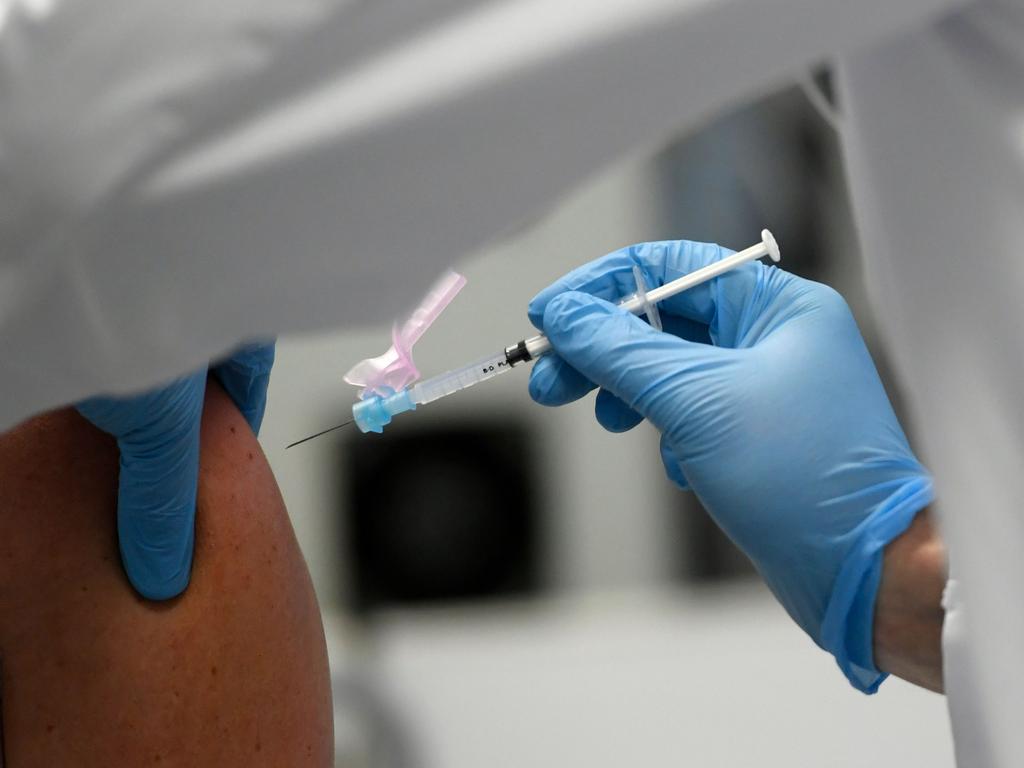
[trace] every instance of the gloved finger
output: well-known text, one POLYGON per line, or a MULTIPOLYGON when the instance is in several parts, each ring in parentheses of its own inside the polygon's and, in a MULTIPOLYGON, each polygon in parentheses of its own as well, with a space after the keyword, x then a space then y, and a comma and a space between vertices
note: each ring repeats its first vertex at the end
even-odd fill
POLYGON ((643 421, 643 416, 634 410, 608 390, 602 389, 598 392, 595 402, 595 416, 598 422, 607 430, 614 433, 620 433, 625 432, 633 428, 643 421))
POLYGON ((203 370, 164 390, 148 422, 119 436, 120 464, 118 500, 118 534, 123 563, 130 582, 141 595, 154 600, 170 599, 183 592, 189 582, 194 542, 194 522, 198 475, 200 421, 207 373, 203 370))
POLYGON ((665 431, 680 408, 687 408, 687 397, 701 398, 701 387, 681 388, 676 384, 684 380, 699 385, 713 375, 717 365, 723 362, 726 351, 712 346, 690 342, 653 329, 641 320, 599 298, 577 292, 566 292, 549 301, 545 312, 544 327, 556 353, 583 376, 615 394, 628 406, 645 416, 661 431, 665 431))
POLYGON ((236 351, 228 358, 215 364, 212 371, 250 426, 254 433, 258 435, 266 407, 266 396, 275 355, 275 343, 271 341, 243 346, 236 351))
POLYGON ((660 443, 660 452, 663 464, 668 478, 677 486, 683 490, 690 490, 690 486, 682 470, 682 467, 667 437, 662 435, 660 443))
POLYGON ((529 385, 529 393, 532 399, 539 404, 547 406, 560 406, 580 399, 595 388, 595 384, 581 374, 556 355, 550 353, 543 356, 535 363, 530 375, 529 385))
MULTIPOLYGON (((560 406, 576 401, 595 389, 596 385, 566 363, 553 352, 541 357, 535 364, 530 374, 529 391, 532 398, 539 404, 549 406, 560 406)), ((663 331, 694 342, 711 343, 707 326, 695 321, 676 316, 663 316, 663 331)), ((635 413, 631 416, 609 411, 606 420, 603 416, 602 396, 599 392, 596 415, 598 420, 609 431, 618 432, 627 431, 641 421, 643 417, 635 413)), ((630 410, 628 406, 622 404, 623 409, 630 410)), ((607 397, 615 397, 608 392, 607 397)))
MULTIPOLYGON (((613 252, 585 264, 571 271, 538 293, 528 304, 528 316, 531 322, 536 328, 543 330, 543 316, 548 302, 556 296, 567 291, 579 291, 600 297, 612 303, 617 303, 636 292, 636 284, 632 268, 640 264, 634 256, 637 246, 630 246, 613 252)), ((644 274, 649 289, 655 285, 652 275, 644 274)))

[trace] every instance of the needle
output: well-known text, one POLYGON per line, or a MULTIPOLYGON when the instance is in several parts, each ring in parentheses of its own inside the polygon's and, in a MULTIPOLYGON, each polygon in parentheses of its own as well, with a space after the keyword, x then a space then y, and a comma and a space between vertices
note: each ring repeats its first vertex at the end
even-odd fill
MULTIPOLYGON (((519 341, 482 359, 388 394, 377 394, 365 388, 360 400, 352 406, 353 420, 360 431, 381 433, 395 415, 414 410, 417 406, 430 403, 502 374, 520 363, 531 361, 551 351, 551 343, 543 333, 519 341)), ((654 322, 657 317, 656 304, 689 289, 706 282, 740 266, 767 256, 777 263, 781 257, 777 242, 769 230, 764 229, 759 243, 649 290, 644 286, 640 270, 634 267, 637 292, 617 304, 619 308, 637 315, 646 315, 651 325, 660 329, 660 322, 654 322)), ((291 444, 289 448, 347 425, 348 421, 291 444)), ((385 356, 364 361, 352 371, 356 371, 363 363, 378 365, 385 356)))
POLYGON ((286 450, 290 448, 313 439, 346 426, 353 423, 355 420, 351 420, 306 437, 290 444, 286 446, 286 450))

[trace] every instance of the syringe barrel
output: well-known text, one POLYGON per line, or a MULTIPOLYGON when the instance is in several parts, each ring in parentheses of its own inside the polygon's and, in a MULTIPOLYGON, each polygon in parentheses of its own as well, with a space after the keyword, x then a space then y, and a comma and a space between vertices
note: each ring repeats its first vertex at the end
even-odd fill
MULTIPOLYGON (((523 340, 500 352, 463 367, 423 381, 408 389, 386 396, 375 396, 362 401, 353 406, 353 414, 357 425, 363 432, 370 431, 381 432, 393 415, 414 409, 418 405, 429 403, 499 375, 511 369, 515 364, 535 359, 551 350, 551 343, 545 335, 539 334, 523 340)), ((643 314, 650 305, 718 276, 744 263, 767 255, 777 262, 780 257, 779 248, 770 232, 764 229, 761 243, 640 295, 634 295, 621 302, 620 307, 635 314, 643 314)), ((638 278, 638 291, 645 290, 638 278)))
POLYGON ((481 382, 499 375, 512 368, 507 359, 506 353, 502 351, 471 364, 425 380, 411 388, 411 399, 418 405, 428 403, 481 382))

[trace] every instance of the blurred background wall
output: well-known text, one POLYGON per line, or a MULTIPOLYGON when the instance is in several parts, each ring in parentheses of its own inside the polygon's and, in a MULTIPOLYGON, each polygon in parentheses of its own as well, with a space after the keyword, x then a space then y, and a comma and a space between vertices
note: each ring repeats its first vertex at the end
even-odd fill
MULTIPOLYGON (((341 377, 356 360, 381 353, 391 341, 388 327, 280 340, 262 442, 279 481, 323 606, 335 680, 338 765, 366 767, 483 768, 538 766, 696 765, 701 766, 953 766, 943 699, 892 679, 871 699, 850 689, 833 662, 804 636, 756 579, 749 564, 711 524, 694 498, 675 489, 663 475, 656 434, 646 423, 626 435, 608 435, 592 419, 592 396, 570 407, 548 411, 529 401, 526 369, 397 419, 381 437, 346 429, 287 451, 283 445, 348 418, 354 392, 341 377)), ((785 269, 836 286, 849 300, 885 377, 888 368, 862 287, 861 268, 835 137, 798 89, 788 89, 748 105, 685 137, 606 168, 543 218, 459 265, 470 283, 417 347, 417 363, 426 376, 460 365, 529 334, 525 305, 537 290, 586 260, 634 242, 684 238, 746 248, 768 226, 782 245, 785 269)))

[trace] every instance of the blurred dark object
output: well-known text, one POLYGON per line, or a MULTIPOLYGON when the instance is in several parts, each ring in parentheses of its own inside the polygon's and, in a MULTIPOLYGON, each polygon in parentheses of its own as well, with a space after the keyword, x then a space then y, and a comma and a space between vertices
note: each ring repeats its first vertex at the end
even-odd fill
POLYGON ((350 570, 349 606, 362 614, 379 607, 528 594, 537 590, 539 578, 538 515, 526 432, 512 421, 487 421, 406 432, 394 431, 380 439, 360 439, 350 443, 345 453, 352 490, 344 505, 347 552, 343 558, 350 570))
MULTIPOLYGON (((792 88, 754 102, 720 118, 702 130, 671 145, 660 153, 657 163, 662 204, 661 218, 668 237, 718 243, 733 248, 741 248, 764 227, 772 230, 782 247, 784 269, 819 281, 827 270, 829 225, 833 218, 826 210, 836 205, 835 161, 838 149, 834 134, 798 89, 792 88)), ((814 84, 826 99, 832 92, 827 69, 814 75, 814 84)))

